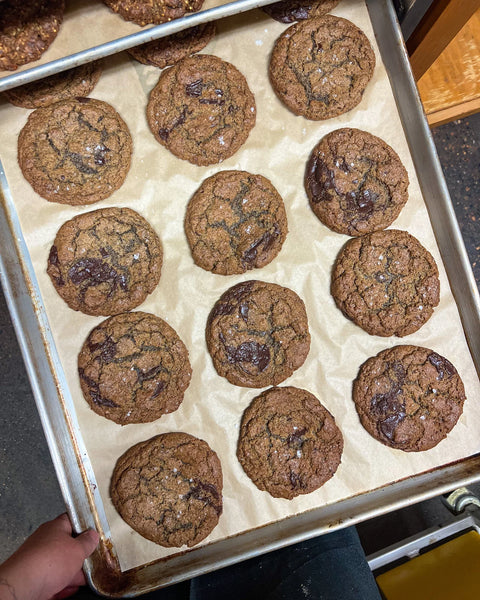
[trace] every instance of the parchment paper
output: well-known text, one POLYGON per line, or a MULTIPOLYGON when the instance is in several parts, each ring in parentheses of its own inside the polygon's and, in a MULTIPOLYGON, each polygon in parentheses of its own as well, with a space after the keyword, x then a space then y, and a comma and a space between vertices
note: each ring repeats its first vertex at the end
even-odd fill
POLYGON ((134 140, 133 164, 124 184, 111 198, 88 207, 73 207, 50 203, 35 194, 24 179, 16 162, 17 137, 30 111, 1 103, 0 110, 2 145, 0 152, 41 289, 55 341, 74 400, 76 413, 105 507, 115 549, 124 570, 181 551, 163 548, 142 538, 117 516, 108 495, 110 476, 117 458, 133 444, 162 432, 185 431, 206 440, 220 457, 224 476, 224 511, 217 526, 204 544, 349 497, 462 458, 480 451, 480 386, 438 250, 386 74, 363 0, 343 0, 333 13, 350 19, 366 32, 377 53, 377 68, 359 107, 341 117, 323 122, 312 122, 293 115, 277 99, 267 79, 268 56, 275 39, 286 28, 257 10, 219 22, 217 38, 203 51, 227 59, 243 72, 257 100, 257 123, 244 146, 233 157, 218 166, 198 167, 174 157, 154 140, 144 117, 148 93, 158 79, 159 70, 136 63, 123 54, 107 60, 105 71, 91 96, 110 102, 126 120, 134 140), (88 332, 103 320, 72 311, 57 294, 46 274, 47 257, 58 227, 74 215, 107 206, 129 206, 145 216, 157 231, 164 246, 164 264, 159 286, 138 309, 157 313, 174 327, 188 348, 194 374, 180 409, 150 424, 118 425, 93 413, 82 398, 76 371, 77 354, 88 332), (334 416, 346 440, 342 462, 335 476, 316 492, 291 500, 275 499, 257 489, 241 469, 235 454, 240 420, 244 409, 260 391, 233 386, 216 374, 205 346, 205 325, 209 311, 223 291, 241 281, 255 278, 285 285, 296 291, 305 301, 312 338, 311 350, 304 365, 282 384, 302 387, 315 394, 334 416), (359 127, 381 137, 397 151, 410 174, 409 201, 392 227, 410 231, 434 256, 440 269, 441 301, 433 316, 417 333, 401 339, 370 336, 341 315, 329 293, 331 267, 338 252, 348 237, 329 231, 311 212, 303 186, 304 166, 312 148, 324 134, 343 126, 359 127), (427 452, 408 453, 388 448, 370 437, 360 425, 351 397, 351 386, 361 364, 384 348, 404 343, 426 346, 448 358, 456 366, 464 382, 467 396, 463 415, 446 440, 427 452), (219 170, 236 168, 262 174, 271 180, 285 200, 290 232, 278 257, 268 267, 241 275, 226 277, 208 273, 193 264, 182 226, 188 200, 203 180, 219 170))

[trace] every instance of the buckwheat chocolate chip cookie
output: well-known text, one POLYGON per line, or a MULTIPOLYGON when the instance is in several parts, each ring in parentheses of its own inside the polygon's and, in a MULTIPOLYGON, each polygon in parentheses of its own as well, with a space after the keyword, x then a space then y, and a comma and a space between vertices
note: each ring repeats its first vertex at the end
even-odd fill
POLYGON ((115 12, 119 14, 124 20, 133 22, 141 26, 149 24, 159 24, 182 17, 187 13, 199 11, 203 4, 203 0, 103 0, 106 5, 115 12))
POLYGON ((43 79, 5 91, 5 95, 10 102, 17 106, 25 108, 36 108, 49 105, 61 100, 88 96, 94 88, 98 81, 102 71, 100 63, 97 61, 84 64, 72 69, 58 73, 43 79))
POLYGON ((408 174, 400 159, 393 149, 381 139, 367 132, 350 128, 342 128, 327 134, 314 148, 307 163, 305 175, 305 186, 312 210, 323 223, 335 232, 358 236, 388 227, 398 216, 408 198, 408 174))
POLYGON ((163 255, 161 243, 156 233, 146 220, 136 212, 127 208, 105 208, 78 215, 62 225, 59 230, 49 254, 47 271, 58 293, 72 309, 91 315, 102 315, 109 316, 130 310, 141 304, 157 285, 160 277, 163 255))
POLYGON ((351 110, 360 103, 365 89, 373 74, 375 63, 375 55, 369 40, 361 30, 348 20, 330 15, 300 21, 291 26, 277 39, 270 58, 269 73, 271 83, 279 99, 296 115, 301 115, 310 120, 322 120, 338 116, 351 110))
POLYGON ((24 176, 38 194, 49 201, 73 205, 85 205, 100 201, 108 197, 122 185, 130 168, 132 149, 132 140, 127 125, 113 107, 105 102, 89 98, 77 98, 61 101, 37 109, 31 113, 18 138, 18 161, 24 176))
POLYGON ((215 304, 209 316, 206 331, 207 346, 217 372, 231 383, 239 386, 259 388, 282 382, 304 363, 310 348, 310 338, 307 316, 304 304, 297 294, 289 289, 276 284, 253 280, 240 283, 227 290, 215 304))
POLYGON ((129 312, 110 317, 94 328, 87 338, 78 356, 78 370, 82 392, 89 405, 96 413, 120 424, 152 422, 165 414, 175 411, 180 405, 191 379, 191 370, 187 349, 173 328, 157 316, 143 312, 129 312))
POLYGON ((174 64, 183 58, 191 55, 200 51, 212 40, 215 35, 215 22, 212 21, 184 30, 172 35, 161 38, 133 48, 129 49, 128 52, 132 57, 143 64, 155 66, 162 69, 166 67, 174 64))
POLYGON ((404 345, 388 349, 369 359, 361 366, 353 387, 353 399, 362 425, 374 438, 388 446, 408 452, 428 450, 438 444, 454 427, 462 413, 465 396, 464 385, 454 366, 445 358, 430 349, 411 345, 404 345))
POLYGON ((429 319, 439 302, 440 285, 437 266, 433 257, 420 243, 417 239, 405 231, 395 230, 385 230, 376 232, 350 240, 342 249, 337 257, 332 274, 331 292, 338 307, 345 315, 370 334, 382 336, 395 335, 401 337, 415 332, 429 319))
POLYGON ((291 23, 314 17, 323 16, 335 8, 338 4, 340 0, 281 0, 281 1, 261 7, 263 11, 277 21, 284 23, 291 23))
POLYGON ((194 546, 210 534, 217 524, 222 511, 222 495, 223 479, 221 465, 217 455, 205 441, 183 432, 173 432, 159 435, 130 448, 119 458, 113 472, 110 488, 111 499, 116 509, 127 524, 144 537, 164 547, 194 546))
POLYGON ((38 60, 55 39, 63 20, 64 8, 64 0, 2 0, 0 7, 0 69, 12 71, 23 65, 38 60))
POLYGON ((200 54, 182 59, 172 67, 163 71, 157 84, 150 93, 147 109, 147 119, 151 130, 158 142, 166 147, 176 156, 197 165, 207 165, 220 162, 231 156, 243 145, 256 121, 256 109, 255 100, 243 75, 231 64, 215 56, 200 54))
POLYGON ((263 267, 273 260, 280 250, 285 239, 288 229, 285 208, 282 199, 270 181, 261 175, 254 175, 244 171, 222 171, 206 179, 192 197, 187 207, 185 223, 185 230, 195 263, 206 270, 223 275, 228 275, 245 272, 250 269, 263 267))
POLYGON ((245 472, 259 489, 269 492, 273 497, 291 499, 299 495, 311 493, 326 483, 335 473, 340 463, 343 449, 343 437, 333 417, 314 395, 305 390, 294 387, 274 388, 269 389, 256 397, 245 411, 242 418, 237 451, 237 456, 245 472))

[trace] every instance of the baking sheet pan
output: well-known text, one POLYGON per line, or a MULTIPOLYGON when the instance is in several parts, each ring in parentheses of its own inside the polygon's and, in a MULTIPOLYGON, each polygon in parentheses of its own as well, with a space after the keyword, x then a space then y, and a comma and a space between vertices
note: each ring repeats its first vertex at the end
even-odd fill
MULTIPOLYGON (((34 272, 29 270, 27 249, 19 246, 22 236, 21 229, 12 216, 16 213, 4 179, 7 230, 12 233, 12 260, 9 269, 2 267, 5 279, 9 280, 11 271, 15 271, 16 257, 20 256, 27 283, 25 302, 34 297, 33 314, 42 343, 39 347, 40 359, 27 364, 33 380, 38 379, 39 389, 50 379, 56 393, 62 394, 62 405, 66 410, 55 416, 55 427, 50 426, 58 403, 53 403, 41 388, 36 391, 37 401, 46 414, 41 413, 43 422, 52 429, 49 442, 56 465, 64 481, 63 490, 78 529, 95 522, 102 530, 106 543, 89 564, 89 572, 96 588, 112 595, 133 594, 195 575, 333 528, 340 527, 447 490, 456 485, 478 478, 478 458, 473 458, 372 491, 289 519, 164 560, 140 569, 132 569, 120 575, 115 560, 115 550, 109 546, 109 528, 98 497, 98 490, 83 451, 81 436, 71 410, 68 386, 62 379, 62 370, 49 335, 48 321, 42 311, 42 298, 36 285, 34 272), (42 344, 47 360, 41 358, 42 344)), ((417 170, 430 174, 420 178, 425 199, 434 220, 436 215, 445 231, 445 236, 434 227, 447 271, 458 296, 457 301, 464 324, 464 330, 474 343, 478 336, 478 295, 436 159, 408 68, 392 9, 374 1, 368 3, 385 63, 392 78, 393 89, 400 83, 404 100, 397 99, 407 133, 413 153, 420 146, 421 162, 416 162, 417 170), (395 69, 390 68, 389 60, 396 61, 395 69)), ((18 312, 17 330, 28 337, 35 322, 25 326, 25 307, 18 309, 18 293, 21 277, 17 277, 10 293, 6 290, 11 310, 18 312)), ((22 344, 25 356, 29 357, 31 342, 24 337, 22 344)), ((474 358, 479 356, 472 348, 474 358)))

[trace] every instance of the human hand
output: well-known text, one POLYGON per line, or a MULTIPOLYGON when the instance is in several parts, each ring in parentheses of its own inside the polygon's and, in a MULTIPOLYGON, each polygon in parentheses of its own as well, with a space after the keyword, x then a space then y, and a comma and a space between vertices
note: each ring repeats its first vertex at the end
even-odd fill
POLYGON ((0 568, 0 600, 60 600, 69 596, 78 590, 79 586, 86 584, 82 568, 83 562, 94 550, 98 544, 99 536, 95 530, 89 530, 76 537, 72 537, 72 527, 67 514, 62 514, 55 519, 41 525, 25 542, 0 568))

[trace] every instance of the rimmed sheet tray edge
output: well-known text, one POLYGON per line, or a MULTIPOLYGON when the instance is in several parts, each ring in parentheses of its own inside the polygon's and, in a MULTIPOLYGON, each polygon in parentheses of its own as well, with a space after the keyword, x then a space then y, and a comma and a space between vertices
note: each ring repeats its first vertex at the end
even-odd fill
MULTIPOLYGON (((265 526, 231 538, 123 572, 119 569, 93 473, 86 457, 80 432, 68 409, 70 398, 53 342, 32 265, 29 260, 19 223, 15 220, 6 180, 1 170, 1 186, 5 191, 1 209, 0 232, 3 242, 0 266, 5 293, 34 392, 35 398, 62 492, 76 531, 95 526, 102 534, 102 545, 86 563, 86 571, 91 585, 98 593, 112 597, 133 596, 201 574, 332 530, 351 525, 442 493, 461 485, 466 485, 480 478, 480 455, 474 456, 345 500, 265 526), (53 397, 60 398, 62 402, 52 402, 53 397)), ((472 356, 478 372, 480 361, 480 299, 429 130, 411 72, 392 4, 374 0, 368 0, 367 4, 385 65, 389 75, 437 240, 457 303, 472 356)), ((261 3, 241 0, 236 5, 255 7, 261 3)))

